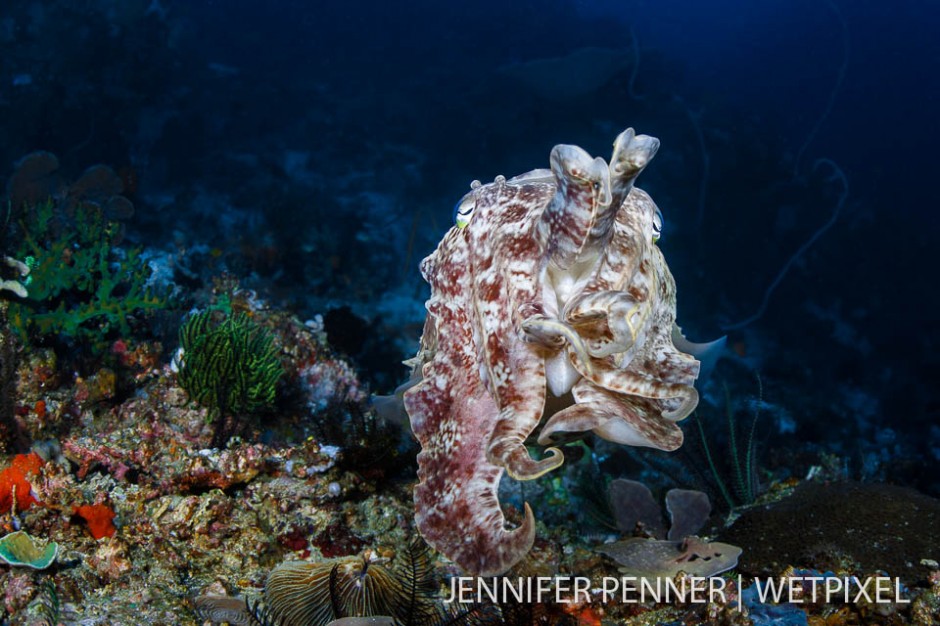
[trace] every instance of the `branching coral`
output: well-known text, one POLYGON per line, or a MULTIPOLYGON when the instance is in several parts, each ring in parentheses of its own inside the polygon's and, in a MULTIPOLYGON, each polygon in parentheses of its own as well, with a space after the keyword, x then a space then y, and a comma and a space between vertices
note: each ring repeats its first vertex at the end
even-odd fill
POLYGON ((22 241, 18 254, 30 268, 28 282, 28 301, 10 303, 9 316, 11 325, 23 338, 34 337, 66 336, 89 347, 99 355, 115 334, 126 336, 131 333, 130 317, 137 311, 150 311, 164 307, 167 302, 144 287, 149 271, 140 259, 138 250, 123 252, 115 248, 118 224, 105 220, 102 209, 88 202, 77 206, 73 216, 66 215, 50 199, 26 210, 20 224, 22 241))

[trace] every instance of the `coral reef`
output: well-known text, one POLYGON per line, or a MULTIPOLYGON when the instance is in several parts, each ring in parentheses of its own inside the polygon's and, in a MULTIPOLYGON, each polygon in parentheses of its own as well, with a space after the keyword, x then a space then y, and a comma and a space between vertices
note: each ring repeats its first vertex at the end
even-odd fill
POLYGON ((10 466, 0 471, 0 512, 9 512, 14 515, 19 511, 25 511, 38 502, 28 477, 37 474, 42 464, 41 459, 34 453, 16 455, 12 460, 10 466))
POLYGON ((17 372, 19 343, 9 328, 7 314, 7 303, 0 301, 0 450, 23 453, 27 452, 31 443, 22 422, 17 415, 17 372))
POLYGON ((345 460, 359 453, 347 438, 332 446, 311 436, 329 420, 347 419, 345 410, 366 414, 366 393, 348 391, 363 388, 348 364, 333 356, 321 333, 282 311, 270 310, 247 292, 237 292, 228 299, 234 313, 244 315, 249 309, 275 345, 285 345, 284 379, 288 398, 277 420, 248 422, 224 449, 205 448, 213 434, 207 410, 191 403, 170 363, 151 362, 135 381, 136 394, 99 391, 95 380, 115 380, 103 369, 84 379, 63 375, 50 351, 29 350, 18 364, 14 409, 26 430, 37 435, 36 453, 10 457, 0 465, 1 523, 18 526, 42 544, 58 544, 57 564, 44 570, 53 591, 18 569, 0 569, 0 583, 6 591, 5 615, 19 624, 35 611, 52 610, 54 595, 61 621, 89 620, 113 624, 139 623, 144 613, 150 623, 197 624, 191 601, 200 591, 251 594, 261 589, 269 570, 286 558, 344 558, 372 545, 383 553, 407 543, 406 536, 412 532, 408 487, 389 482, 380 493, 377 470, 392 473, 390 465, 349 467, 345 460), (330 378, 337 384, 316 391, 323 404, 304 401, 318 382, 299 372, 317 364, 323 372, 343 373, 330 378), (58 441, 38 443, 40 436, 54 433, 58 441), (138 599, 124 603, 120 598, 126 591, 138 599))
POLYGON ((937 501, 885 482, 940 496, 939 290, 930 288, 936 263, 935 118, 936 16, 894 3, 631 3, 605 2, 341 3, 173 2, 169 0, 7 0, 0 11, 0 158, 9 175, 0 206, 0 626, 250 625, 571 626, 933 626, 940 622, 937 501), (588 592, 567 603, 500 598, 442 605, 458 575, 502 572, 496 583, 540 577, 563 594, 563 577, 584 577, 588 592), (740 566, 709 579, 727 593, 707 601, 613 602, 598 590, 627 573, 665 576, 675 583, 730 567, 737 553, 740 566), (871 575, 897 576, 904 601, 814 601, 808 581, 794 586, 794 603, 766 600, 767 586, 803 576, 826 583, 871 575), (731 331, 721 362, 709 362, 674 326, 677 317, 694 336, 731 331), (663 140, 621 133, 611 163, 594 158, 624 126, 627 115, 663 140), (487 177, 462 198, 459 185, 469 171, 487 177), (415 553, 408 544, 421 532, 439 549, 415 553), (750 392, 756 370, 767 394, 750 392), (588 520, 594 500, 603 518, 588 520))

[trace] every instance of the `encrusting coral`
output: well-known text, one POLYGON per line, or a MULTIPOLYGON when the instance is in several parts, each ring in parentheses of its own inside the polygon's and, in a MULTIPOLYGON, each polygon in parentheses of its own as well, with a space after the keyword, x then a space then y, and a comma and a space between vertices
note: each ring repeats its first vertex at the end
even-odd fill
POLYGON ((0 538, 0 559, 8 565, 26 567, 33 569, 40 570, 47 568, 55 560, 59 547, 57 543, 50 542, 40 546, 33 537, 23 531, 17 531, 0 538))
POLYGON ((14 513, 26 510, 38 502, 28 477, 37 474, 42 464, 41 460, 35 453, 15 455, 10 466, 0 472, 0 513, 10 512, 14 513))
POLYGON ((116 529, 113 522, 115 515, 114 509, 104 504, 83 505, 73 507, 73 513, 85 520, 91 534, 96 539, 114 536, 116 529))

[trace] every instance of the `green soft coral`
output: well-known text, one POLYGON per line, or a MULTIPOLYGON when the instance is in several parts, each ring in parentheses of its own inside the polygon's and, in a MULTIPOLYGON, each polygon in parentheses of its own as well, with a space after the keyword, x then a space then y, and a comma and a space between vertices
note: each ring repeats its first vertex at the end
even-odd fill
POLYGON ((22 243, 17 255, 29 264, 28 299, 23 302, 12 303, 10 309, 11 325, 25 338, 32 336, 46 337, 61 335, 87 343, 95 351, 101 351, 110 335, 127 336, 132 332, 128 320, 135 312, 159 309, 166 306, 166 300, 154 294, 145 286, 150 271, 141 260, 139 250, 135 249, 122 253, 114 247, 119 226, 104 219, 100 208, 92 204, 80 204, 71 218, 60 216, 54 204, 49 201, 33 206, 20 222, 22 243))

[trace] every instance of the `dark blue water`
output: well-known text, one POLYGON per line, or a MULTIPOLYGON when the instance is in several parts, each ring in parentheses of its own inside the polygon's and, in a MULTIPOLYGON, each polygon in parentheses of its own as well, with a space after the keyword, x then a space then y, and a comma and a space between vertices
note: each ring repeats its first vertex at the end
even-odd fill
POLYGON ((305 317, 350 305, 377 336, 354 349, 367 377, 388 384, 417 338, 424 290, 416 267, 450 225, 452 206, 471 182, 547 166, 552 145, 571 142, 606 158, 616 133, 628 126, 663 139, 662 150, 640 181, 661 206, 667 222, 662 247, 679 284, 680 322, 692 338, 704 340, 729 332, 730 362, 759 371, 777 419, 766 427, 793 445, 818 444, 855 460, 853 473, 874 476, 904 462, 936 464, 940 458, 938 329, 936 157, 940 10, 931 2, 715 1, 395 3, 227 2, 50 2, 6 2, 0 12, 0 158, 6 177, 19 157, 38 148, 58 154, 66 179, 99 162, 132 174, 136 215, 127 224, 128 242, 164 250, 180 245, 212 248, 217 270, 231 271, 273 300, 305 317), (882 460, 869 458, 889 434, 897 443, 882 460), (795 423, 795 432, 782 427, 784 413, 795 423))

